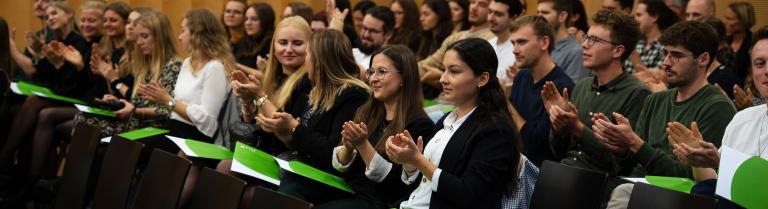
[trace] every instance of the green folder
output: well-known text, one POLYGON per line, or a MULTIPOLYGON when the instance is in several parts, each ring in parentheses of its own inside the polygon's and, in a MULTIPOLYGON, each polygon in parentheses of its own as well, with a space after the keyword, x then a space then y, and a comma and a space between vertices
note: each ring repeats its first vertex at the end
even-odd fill
POLYGON ((88 106, 84 105, 76 104, 74 105, 82 112, 104 116, 111 117, 116 117, 114 112, 109 110, 106 110, 98 108, 88 106))
POLYGON ((352 193, 355 193, 348 184, 341 178, 333 175, 300 162, 296 161, 290 161, 289 164, 292 172, 300 175, 317 181, 333 187, 352 193))
POLYGON ((200 158, 204 158, 221 160, 230 159, 233 157, 233 152, 222 146, 203 142, 198 141, 190 139, 186 139, 170 136, 165 136, 172 141, 188 156, 200 158))
POLYGON ((73 98, 57 95, 54 92, 47 88, 23 81, 19 81, 11 84, 11 87, 14 92, 18 94, 30 96, 35 95, 42 97, 66 102, 76 104, 87 104, 80 100, 73 98))
POLYGON ((145 127, 147 128, 143 128, 119 134, 117 135, 130 140, 136 140, 153 136, 169 133, 170 131, 163 129, 156 128, 152 127, 145 127))
POLYGON ((743 207, 752 209, 757 208, 768 208, 768 193, 765 192, 765 188, 768 188, 768 161, 755 153, 745 153, 740 150, 735 149, 725 146, 721 146, 720 151, 721 155, 718 173, 717 185, 715 193, 719 196, 738 204, 743 207))
POLYGON ((297 161, 286 161, 275 157, 262 151, 239 142, 237 142, 235 148, 233 164, 231 170, 251 176, 279 185, 280 177, 279 170, 282 169, 296 174, 342 190, 347 192, 354 193, 350 186, 341 178, 331 174, 297 161))
POLYGON ((231 170, 240 173, 255 177, 277 185, 280 185, 280 168, 274 157, 269 154, 240 142, 237 142, 235 147, 233 164, 231 170))
POLYGON ((645 178, 649 184, 681 192, 686 193, 690 193, 694 183, 691 179, 685 178, 674 177, 656 176, 646 176, 645 178))

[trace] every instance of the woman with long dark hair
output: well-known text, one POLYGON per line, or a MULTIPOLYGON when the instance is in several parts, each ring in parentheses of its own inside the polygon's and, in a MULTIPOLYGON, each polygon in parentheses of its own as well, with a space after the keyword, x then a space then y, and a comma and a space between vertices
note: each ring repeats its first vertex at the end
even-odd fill
POLYGON ((467 30, 471 27, 468 17, 469 9, 469 0, 448 0, 451 12, 451 17, 453 25, 453 29, 452 32, 455 33, 460 31, 467 30))
POLYGON ((345 123, 342 133, 342 144, 334 149, 333 162, 334 167, 341 172, 349 173, 346 178, 348 182, 358 182, 369 185, 380 194, 383 202, 389 207, 396 207, 397 201, 404 197, 415 185, 407 186, 399 182, 399 178, 386 178, 388 172, 369 172, 375 170, 393 170, 395 174, 402 170, 402 166, 391 163, 385 152, 385 146, 386 138, 395 134, 407 130, 415 136, 431 137, 434 125, 424 111, 417 62, 413 53, 406 46, 394 45, 386 48, 372 55, 371 69, 367 70, 367 79, 374 93, 369 98, 356 112, 354 120, 345 123))
POLYGON ((392 161, 403 166, 402 173, 388 173, 397 176, 403 175, 402 183, 411 185, 419 181, 418 186, 400 206, 402 208, 499 208, 502 194, 516 184, 515 171, 519 163, 518 136, 506 98, 496 76, 497 61, 492 46, 485 40, 477 38, 469 38, 457 42, 448 47, 443 64, 447 67, 440 80, 445 99, 454 103, 456 108, 437 123, 436 132, 424 148, 423 137, 414 138, 408 131, 387 138, 386 152, 392 161))
POLYGON ((256 3, 251 5, 246 9, 244 26, 245 30, 245 37, 238 43, 232 49, 239 69, 243 70, 250 73, 254 73, 258 69, 263 69, 267 66, 265 61, 261 61, 261 66, 259 66, 259 57, 264 59, 269 52, 273 34, 275 30, 275 13, 273 9, 269 4, 263 3, 256 3))
POLYGON ((422 30, 422 40, 418 49, 415 53, 419 60, 426 58, 437 50, 441 46, 443 41, 452 33, 453 27, 449 5, 445 0, 425 0, 421 7, 421 15, 419 19, 422 30))
POLYGON ((414 0, 393 0, 390 5, 390 9, 395 15, 395 31, 389 43, 403 45, 407 46, 411 51, 416 52, 419 48, 422 39, 420 35, 421 31, 421 27, 420 24, 416 24, 419 20, 420 14, 418 5, 416 4, 414 0))

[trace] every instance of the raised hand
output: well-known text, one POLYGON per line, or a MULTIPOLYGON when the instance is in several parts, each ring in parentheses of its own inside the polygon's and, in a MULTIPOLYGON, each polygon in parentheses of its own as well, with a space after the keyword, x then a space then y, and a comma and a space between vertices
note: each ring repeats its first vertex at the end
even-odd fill
POLYGON ((747 108, 753 106, 752 99, 753 99, 753 95, 751 90, 752 89, 748 87, 744 89, 743 89, 738 85, 734 85, 733 89, 734 99, 733 101, 735 106, 736 106, 737 110, 742 110, 747 108))
POLYGON ((356 123, 349 121, 344 123, 342 133, 342 139, 349 141, 353 146, 352 148, 358 147, 367 142, 368 142, 368 133, 367 126, 363 123, 356 123))
POLYGON ((169 93, 167 89, 158 82, 152 82, 154 83, 145 84, 141 85, 137 91, 139 95, 143 99, 154 102, 158 104, 167 104, 172 98, 169 93))
POLYGON ((516 75, 519 71, 519 68, 515 65, 510 65, 506 71, 506 75, 510 83, 509 85, 512 85, 516 75))
POLYGON ((58 52, 57 53, 61 54, 64 59, 65 60, 70 63, 74 65, 78 70, 80 70, 84 69, 84 63, 83 58, 79 51, 72 46, 71 45, 67 46, 64 46, 64 44, 60 42, 54 42, 54 43, 59 46, 56 47, 58 52))
POLYGON ((37 37, 34 33, 28 32, 26 32, 25 35, 26 47, 28 48, 29 52, 35 55, 39 53, 41 53, 42 48, 45 44, 44 39, 41 37, 37 37))
POLYGON ((678 122, 669 122, 666 131, 667 131, 669 143, 673 145, 682 143, 690 146, 697 147, 698 141, 704 141, 696 122, 691 122, 691 128, 689 129, 682 124, 678 122))
POLYGON ((231 84, 234 94, 246 100, 252 100, 258 97, 265 95, 263 91, 261 82, 260 80, 248 75, 241 71, 234 71, 231 76, 231 84))
POLYGON ((613 113, 614 117, 616 120, 616 124, 612 123, 605 114, 600 113, 593 115, 593 123, 592 128, 596 138, 601 141, 606 148, 615 153, 618 154, 624 153, 627 149, 637 149, 644 142, 634 132, 630 123, 623 115, 617 113, 613 113))
POLYGON ((262 71, 266 70, 267 66, 269 62, 269 57, 265 58, 260 55, 258 57, 257 55, 257 60, 256 65, 257 63, 257 69, 262 71))
POLYGON ((566 105, 569 101, 568 88, 564 88, 562 96, 557 89, 556 85, 551 81, 546 81, 541 92, 542 102, 547 110, 551 109, 553 106, 557 106, 567 112, 571 112, 570 106, 566 105))
POLYGON ((565 132, 575 136, 580 137, 581 135, 581 131, 585 125, 579 120, 578 112, 575 106, 571 102, 567 102, 567 107, 573 111, 566 111, 558 106, 553 105, 550 111, 548 111, 550 116, 550 121, 554 130, 557 132, 565 132))
POLYGON ((714 144, 708 142, 702 141, 695 141, 692 146, 684 143, 674 144, 673 147, 673 152, 682 163, 692 166, 697 167, 710 168, 717 169, 719 164, 720 154, 717 148, 714 144))
POLYGON ((418 158, 421 154, 423 150, 423 140, 421 135, 415 143, 408 131, 406 131, 403 133, 397 134, 393 136, 389 137, 386 143, 386 150, 387 154, 392 161, 398 164, 413 164, 418 158))
POLYGON ((335 4, 335 0, 326 0, 326 10, 328 17, 329 30, 330 29, 334 29, 339 31, 343 31, 343 29, 344 21, 347 16, 349 12, 349 9, 344 9, 344 11, 340 11, 336 6, 335 4))

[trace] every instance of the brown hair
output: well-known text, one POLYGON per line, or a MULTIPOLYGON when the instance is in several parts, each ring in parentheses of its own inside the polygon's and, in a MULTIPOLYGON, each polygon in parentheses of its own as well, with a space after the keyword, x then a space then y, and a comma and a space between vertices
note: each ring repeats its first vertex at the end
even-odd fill
MULTIPOLYGON (((392 45, 387 47, 380 51, 373 54, 371 59, 373 60, 376 56, 385 56, 391 60, 393 65, 400 74, 402 79, 400 88, 397 94, 397 105, 393 121, 384 127, 383 131, 374 147, 380 155, 385 155, 384 145, 386 141, 386 137, 402 132, 406 129, 407 123, 418 117, 425 117, 426 114, 423 108, 423 98, 416 57, 412 51, 406 47, 401 45, 392 45)), ((386 110, 383 102, 376 99, 371 93, 368 100, 357 109, 354 119, 355 122, 364 122, 370 129, 368 134, 369 140, 373 137, 374 130, 381 126, 384 122, 386 114, 386 110)))
POLYGON ((367 85, 357 77, 360 73, 359 68, 353 57, 351 43, 342 32, 335 30, 323 30, 313 33, 310 37, 309 46, 309 50, 314 68, 310 77, 313 87, 309 95, 309 103, 312 112, 322 112, 330 110, 334 103, 336 98, 344 89, 356 86, 370 91, 367 85))
POLYGON ((511 32, 515 32, 520 29, 526 26, 531 26, 535 33, 539 38, 547 37, 551 40, 547 51, 551 52, 554 48, 554 43, 555 35, 554 30, 550 24, 548 23, 546 19, 540 16, 534 15, 529 15, 519 18, 512 23, 510 30, 511 32))
POLYGON ((634 50, 635 52, 636 45, 640 38, 639 23, 630 15, 617 10, 600 10, 593 18, 594 25, 601 25, 610 31, 610 41, 623 46, 624 50, 621 57, 621 61, 625 61, 634 50))
MULTIPOLYGON (((229 43, 227 39, 226 32, 223 24, 219 23, 217 19, 213 13, 206 9, 194 9, 186 13, 185 17, 188 30, 190 30, 190 46, 192 50, 190 56, 193 60, 198 59, 207 61, 216 60, 222 63, 225 69, 226 75, 230 75, 232 71, 236 70, 235 60, 231 52, 229 43)), ((202 66, 193 66, 192 71, 194 75, 202 66)))

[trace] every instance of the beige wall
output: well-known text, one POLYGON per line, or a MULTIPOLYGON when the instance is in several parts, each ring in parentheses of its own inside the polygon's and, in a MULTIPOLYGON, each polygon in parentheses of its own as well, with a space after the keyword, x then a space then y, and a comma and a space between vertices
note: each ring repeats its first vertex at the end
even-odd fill
MULTIPOLYGON (((218 15, 221 11, 226 0, 123 0, 133 6, 146 6, 161 10, 168 16, 172 24, 173 30, 176 34, 179 30, 179 24, 186 11, 196 8, 208 8, 218 15)), ((18 47, 24 46, 23 34, 27 31, 34 31, 42 27, 42 22, 36 18, 32 7, 34 0, 2 0, 0 3, 0 16, 4 17, 9 23, 11 27, 15 27, 17 30, 15 38, 18 47)), ((317 11, 324 9, 325 0, 248 0, 252 3, 257 2, 266 2, 271 4, 275 9, 278 16, 282 15, 282 10, 288 2, 292 2, 296 1, 308 3, 317 11)), ((768 23, 768 1, 764 0, 747 0, 754 4, 757 15, 757 23, 753 30, 768 23)), ((583 0, 589 15, 594 14, 600 7, 602 0, 583 0)), ((717 0, 717 16, 721 17, 728 3, 736 1, 737 0, 717 0)), ((526 0, 528 6, 527 10, 529 14, 535 14, 537 0, 526 0)), ((68 0, 73 8, 77 8, 86 0, 68 0)), ((380 5, 388 5, 391 0, 373 0, 380 5)), ((350 0, 354 4, 360 0, 350 0)), ((415 0, 419 3, 423 0, 415 0)))

